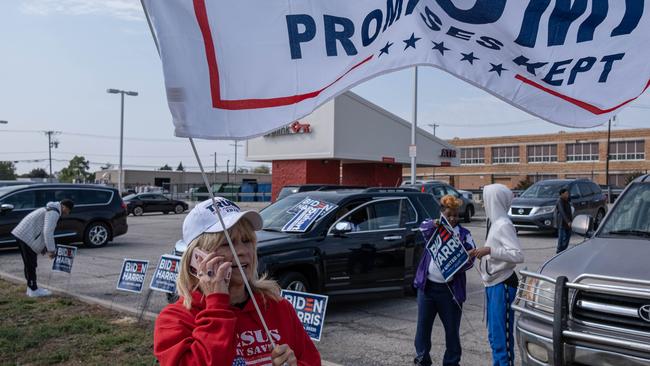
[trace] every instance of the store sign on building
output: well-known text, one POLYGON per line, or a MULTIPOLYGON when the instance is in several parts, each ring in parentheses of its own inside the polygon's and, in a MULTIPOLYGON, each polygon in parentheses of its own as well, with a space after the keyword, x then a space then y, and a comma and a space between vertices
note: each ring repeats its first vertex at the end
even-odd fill
POLYGON ((307 134, 312 133, 312 128, 310 124, 306 123, 302 123, 297 120, 289 125, 281 128, 270 133, 265 135, 264 137, 274 137, 286 135, 303 134, 307 134))
POLYGON ((441 152, 440 157, 449 158, 455 158, 457 154, 456 150, 452 149, 442 149, 441 152))

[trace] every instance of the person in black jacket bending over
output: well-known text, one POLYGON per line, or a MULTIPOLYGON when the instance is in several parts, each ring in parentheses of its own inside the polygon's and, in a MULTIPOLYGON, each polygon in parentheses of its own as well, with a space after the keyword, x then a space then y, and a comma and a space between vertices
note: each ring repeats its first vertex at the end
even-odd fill
POLYGON ((559 253, 567 249, 572 234, 571 223, 573 219, 571 204, 569 200, 569 192, 566 188, 562 188, 560 191, 558 200, 556 204, 557 219, 558 237, 557 249, 556 253, 559 253))

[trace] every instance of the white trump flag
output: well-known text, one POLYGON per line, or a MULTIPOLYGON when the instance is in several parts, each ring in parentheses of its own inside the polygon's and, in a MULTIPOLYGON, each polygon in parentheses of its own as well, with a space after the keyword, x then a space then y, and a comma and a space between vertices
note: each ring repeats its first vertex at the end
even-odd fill
POLYGON ((322 104, 363 81, 381 74, 416 65, 430 65, 446 71, 529 113, 556 124, 572 127, 591 127, 601 124, 648 89, 650 79, 650 6, 642 0, 286 0, 143 0, 158 40, 162 59, 168 100, 177 136, 217 139, 242 139, 261 135, 307 115, 322 104))

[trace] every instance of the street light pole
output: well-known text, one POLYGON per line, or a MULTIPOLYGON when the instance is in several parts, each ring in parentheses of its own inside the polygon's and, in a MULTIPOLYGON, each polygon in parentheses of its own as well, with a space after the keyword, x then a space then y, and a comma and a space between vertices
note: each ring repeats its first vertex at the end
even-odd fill
POLYGON ((138 96, 138 92, 121 90, 117 89, 107 89, 107 93, 112 94, 120 94, 121 98, 121 107, 120 130, 120 148, 119 161, 118 184, 118 190, 121 196, 123 190, 123 144, 124 136, 123 138, 124 124, 124 98, 125 94, 129 96, 138 96))
POLYGON ((416 180, 416 166, 417 168, 416 162, 417 148, 416 141, 417 119, 417 112, 418 108, 417 104, 418 100, 418 68, 416 65, 414 72, 414 87, 413 92, 414 96, 413 103, 413 117, 411 131, 411 143, 409 151, 410 156, 411 160, 411 184, 415 184, 416 180))
MULTIPOLYGON (((611 198, 612 194, 610 182, 609 177, 609 173, 610 153, 610 149, 611 129, 611 125, 612 119, 611 117, 608 121, 608 133, 607 137, 606 162, 606 182, 608 193, 608 202, 606 203, 611 203, 611 198)), ((614 115, 613 119, 617 118, 614 115)))

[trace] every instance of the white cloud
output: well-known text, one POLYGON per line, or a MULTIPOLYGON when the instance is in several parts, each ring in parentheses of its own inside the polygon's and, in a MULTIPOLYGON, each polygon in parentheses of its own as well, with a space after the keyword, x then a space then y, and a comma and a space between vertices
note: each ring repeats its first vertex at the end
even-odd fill
POLYGON ((21 10, 27 14, 42 15, 58 14, 73 15, 89 15, 89 14, 109 16, 124 20, 137 21, 144 19, 144 15, 140 1, 136 0, 23 0, 21 6, 21 10))

